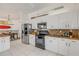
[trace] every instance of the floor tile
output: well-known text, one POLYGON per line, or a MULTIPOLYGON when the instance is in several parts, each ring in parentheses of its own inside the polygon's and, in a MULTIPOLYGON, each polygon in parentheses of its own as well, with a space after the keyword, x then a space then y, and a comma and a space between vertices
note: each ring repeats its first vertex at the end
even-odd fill
POLYGON ((22 41, 19 40, 14 40, 16 41, 11 41, 11 48, 8 50, 0 53, 0 56, 56 56, 58 55, 49 51, 40 49, 31 45, 27 45, 20 42, 22 41))

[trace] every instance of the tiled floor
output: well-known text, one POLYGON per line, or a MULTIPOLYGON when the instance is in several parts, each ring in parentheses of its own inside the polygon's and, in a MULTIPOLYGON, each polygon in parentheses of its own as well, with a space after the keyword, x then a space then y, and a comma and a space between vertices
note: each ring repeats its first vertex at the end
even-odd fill
POLYGON ((30 45, 26 45, 21 43, 20 40, 15 40, 17 41, 11 41, 11 48, 8 50, 0 53, 0 56, 56 56, 58 55, 49 51, 40 49, 30 45))

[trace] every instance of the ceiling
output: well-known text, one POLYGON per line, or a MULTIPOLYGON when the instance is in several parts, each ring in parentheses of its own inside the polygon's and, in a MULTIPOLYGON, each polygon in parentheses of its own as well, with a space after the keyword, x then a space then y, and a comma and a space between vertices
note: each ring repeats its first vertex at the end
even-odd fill
POLYGON ((49 5, 53 5, 54 6, 58 4, 49 4, 45 3, 47 4, 43 3, 45 4, 41 3, 1 3, 0 6, 0 12, 9 12, 7 13, 14 12, 12 13, 17 12, 24 12, 29 13, 40 9, 48 6, 49 5))
POLYGON ((18 15, 22 13, 27 14, 40 9, 47 6, 49 4, 41 4, 29 3, 0 3, 0 17, 7 17, 9 15, 16 17, 18 15))
POLYGON ((8 15, 12 15, 13 17, 17 17, 17 15, 22 14, 27 14, 41 9, 49 6, 53 6, 51 7, 53 8, 59 5, 75 5, 73 4, 64 4, 58 3, 60 4, 56 3, 0 3, 0 17, 7 17, 8 15))

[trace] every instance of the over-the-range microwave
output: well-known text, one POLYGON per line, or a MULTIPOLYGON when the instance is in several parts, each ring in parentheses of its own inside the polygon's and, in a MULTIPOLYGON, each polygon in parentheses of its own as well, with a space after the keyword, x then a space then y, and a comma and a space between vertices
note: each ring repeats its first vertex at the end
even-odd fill
POLYGON ((40 22, 42 23, 38 23, 37 26, 38 29, 47 29, 47 23, 45 22, 40 22))

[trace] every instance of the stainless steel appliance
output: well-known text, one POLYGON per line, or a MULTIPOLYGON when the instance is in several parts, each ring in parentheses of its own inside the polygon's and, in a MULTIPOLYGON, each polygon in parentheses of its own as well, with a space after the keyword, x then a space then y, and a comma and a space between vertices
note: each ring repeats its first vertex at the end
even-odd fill
POLYGON ((37 27, 38 27, 37 33, 35 41, 35 46, 42 49, 45 49, 45 35, 49 34, 48 33, 47 27, 47 23, 45 22, 41 22, 43 23, 38 23, 37 27))
POLYGON ((42 35, 37 35, 36 38, 35 42, 35 46, 42 49, 45 49, 45 45, 44 36, 42 35))
POLYGON ((22 38, 21 36, 22 43, 29 44, 29 33, 31 33, 32 29, 32 24, 22 24, 22 34, 21 32, 22 38))
POLYGON ((49 34, 48 33, 48 32, 49 31, 45 30, 46 31, 42 30, 37 31, 40 32, 36 35, 35 46, 42 49, 45 49, 45 35, 49 34))
POLYGON ((40 22, 42 23, 38 23, 37 28, 40 29, 47 29, 47 23, 45 22, 40 22))

